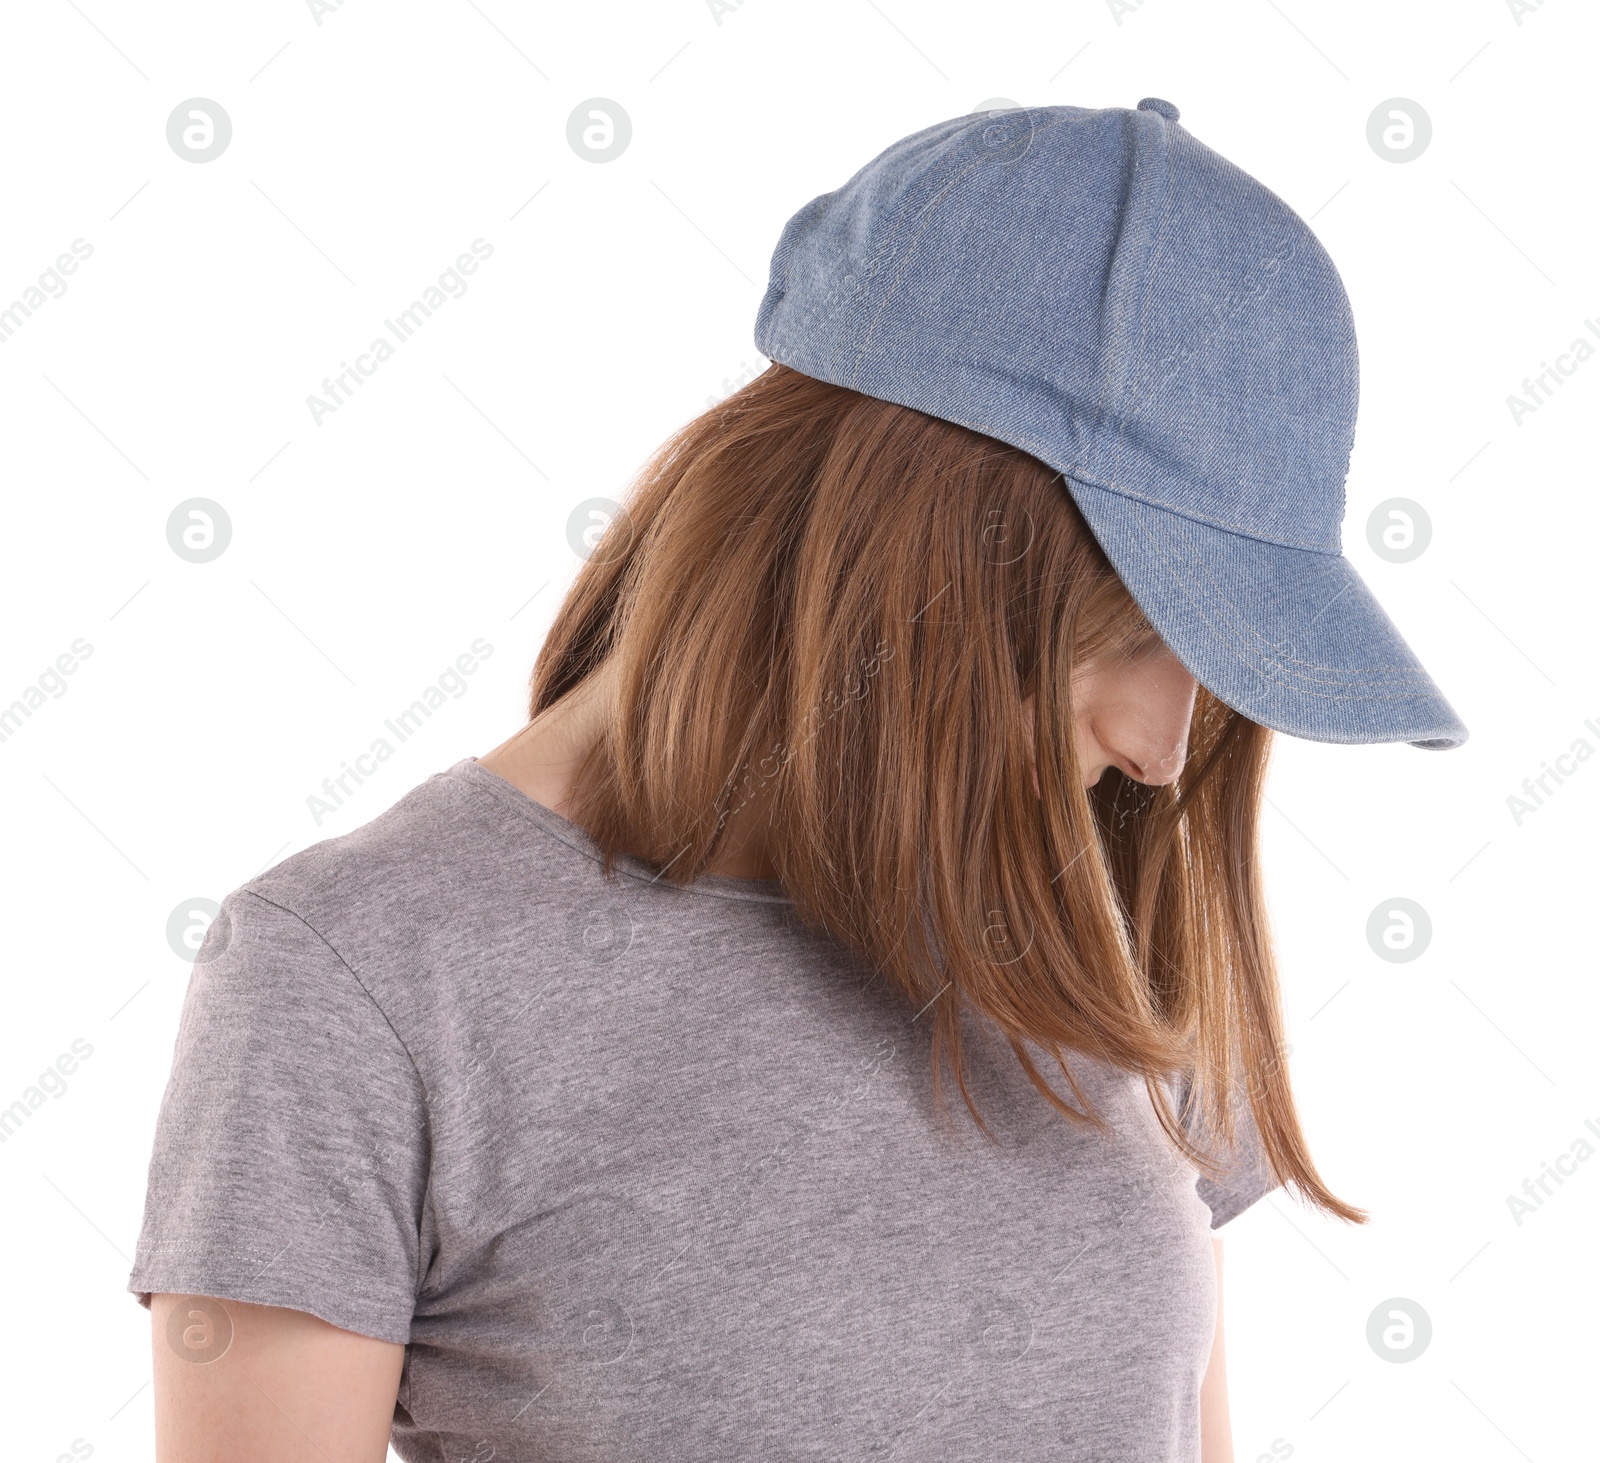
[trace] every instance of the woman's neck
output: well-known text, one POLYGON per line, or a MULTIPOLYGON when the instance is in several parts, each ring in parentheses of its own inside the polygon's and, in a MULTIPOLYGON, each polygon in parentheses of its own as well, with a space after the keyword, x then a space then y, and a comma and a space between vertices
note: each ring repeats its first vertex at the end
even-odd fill
MULTIPOLYGON (((604 731, 612 714, 614 679, 611 666, 605 664, 553 707, 548 708, 513 736, 477 760, 535 801, 570 819, 576 775, 583 756, 604 731)), ((728 821, 728 839, 722 851, 704 872, 735 878, 768 879, 778 877, 768 850, 769 821, 766 808, 756 801, 735 809, 728 821)))

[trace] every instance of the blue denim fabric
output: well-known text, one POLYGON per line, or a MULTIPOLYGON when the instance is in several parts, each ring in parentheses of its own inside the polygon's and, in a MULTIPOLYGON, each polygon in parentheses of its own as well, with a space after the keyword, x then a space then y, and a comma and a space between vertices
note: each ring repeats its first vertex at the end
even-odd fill
POLYGON ((757 349, 797 371, 964 425, 1028 451, 1062 473, 1072 497, 1149 620, 1202 685, 1246 716, 1292 735, 1329 742, 1459 746, 1468 732, 1340 548, 1345 483, 1357 409, 1358 357, 1349 301, 1333 264, 1306 224, 1274 194, 1177 125, 1177 108, 1151 97, 1134 109, 1049 106, 976 114, 941 122, 892 144, 839 188, 804 205, 783 228, 755 325, 757 349))

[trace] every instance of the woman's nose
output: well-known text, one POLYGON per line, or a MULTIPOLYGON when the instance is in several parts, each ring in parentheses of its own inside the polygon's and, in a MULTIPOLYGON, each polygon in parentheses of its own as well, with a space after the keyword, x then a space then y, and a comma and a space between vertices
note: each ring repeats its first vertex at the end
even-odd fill
POLYGON ((1196 685, 1192 677, 1176 663, 1170 672, 1162 677, 1158 693, 1149 697, 1138 720, 1125 728, 1121 743, 1108 748, 1125 771, 1142 783, 1162 787, 1176 781, 1185 766, 1196 685))
POLYGON ((1128 758, 1136 770, 1134 774, 1141 783, 1156 786, 1168 785, 1177 780, 1186 760, 1186 737, 1165 751, 1145 751, 1145 760, 1128 758))

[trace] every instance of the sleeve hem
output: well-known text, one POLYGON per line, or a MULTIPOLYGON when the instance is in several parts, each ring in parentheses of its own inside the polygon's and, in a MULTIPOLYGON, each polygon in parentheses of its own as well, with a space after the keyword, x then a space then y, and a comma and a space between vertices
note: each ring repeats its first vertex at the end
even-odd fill
POLYGON ((1244 1213, 1267 1195, 1281 1188, 1282 1184, 1276 1184, 1271 1187, 1256 1192, 1230 1193, 1216 1201, 1212 1206, 1212 1218, 1210 1228, 1216 1231, 1244 1213))
POLYGON ((164 1271, 152 1266, 139 1266, 130 1275, 125 1288, 147 1309, 153 1294, 195 1295, 306 1312, 338 1328, 378 1340, 405 1345, 409 1343, 414 1306, 409 1298, 402 1304, 397 1297, 375 1295, 352 1299, 346 1296, 332 1296, 295 1282, 292 1278, 253 1279, 218 1271, 164 1271))

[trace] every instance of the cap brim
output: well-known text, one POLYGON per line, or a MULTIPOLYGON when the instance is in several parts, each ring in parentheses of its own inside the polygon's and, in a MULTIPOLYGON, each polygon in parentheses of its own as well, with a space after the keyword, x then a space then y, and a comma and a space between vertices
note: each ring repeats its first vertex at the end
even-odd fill
POLYGON ((1072 496, 1123 581, 1158 633, 1199 682, 1222 701, 1252 720, 1299 738, 1346 744, 1405 742, 1428 749, 1449 749, 1466 742, 1468 731, 1349 561, 1341 555, 1288 547, 1242 536, 1071 478, 1067 480, 1072 496))

